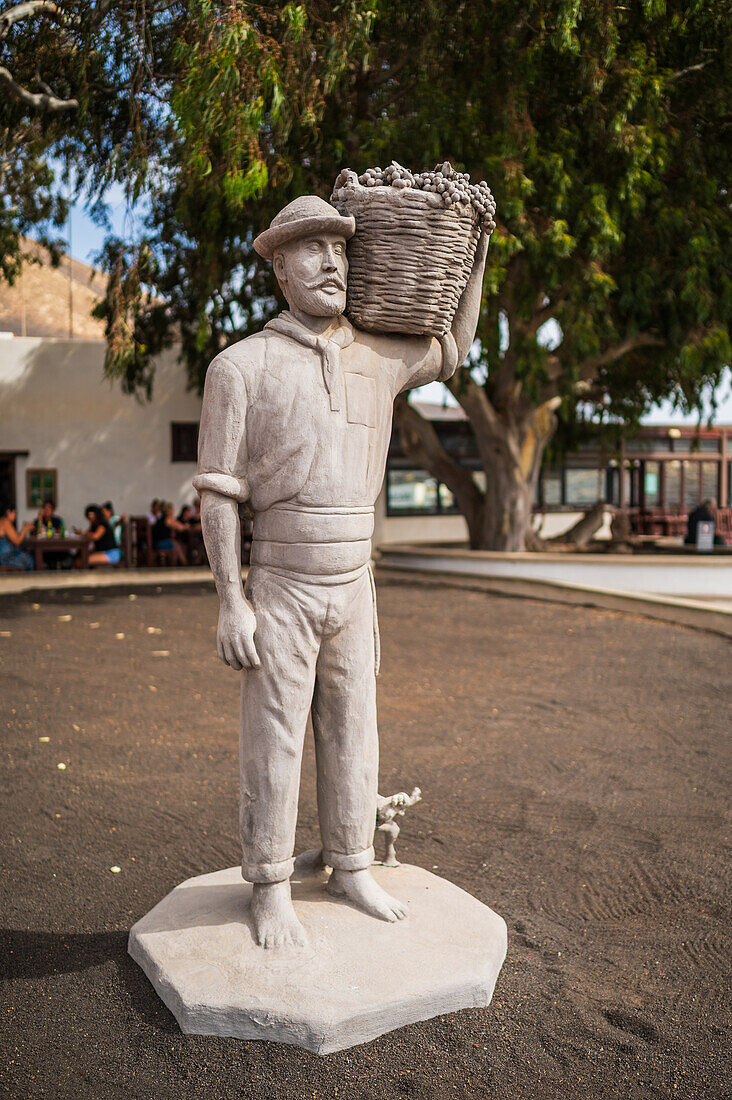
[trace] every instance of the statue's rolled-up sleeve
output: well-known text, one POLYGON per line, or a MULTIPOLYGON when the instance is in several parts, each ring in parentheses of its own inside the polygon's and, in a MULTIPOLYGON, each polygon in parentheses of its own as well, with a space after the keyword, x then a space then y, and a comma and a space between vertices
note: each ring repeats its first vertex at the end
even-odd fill
POLYGON ((399 373, 397 392, 421 386, 433 381, 445 381, 451 377, 457 366, 457 351, 453 337, 450 333, 440 338, 420 337, 403 338, 402 363, 399 373))
POLYGON ((223 356, 219 356, 212 363, 206 375, 199 437, 198 472, 192 483, 199 494, 208 489, 244 504, 249 498, 248 461, 245 433, 247 402, 246 386, 241 372, 235 364, 223 356))

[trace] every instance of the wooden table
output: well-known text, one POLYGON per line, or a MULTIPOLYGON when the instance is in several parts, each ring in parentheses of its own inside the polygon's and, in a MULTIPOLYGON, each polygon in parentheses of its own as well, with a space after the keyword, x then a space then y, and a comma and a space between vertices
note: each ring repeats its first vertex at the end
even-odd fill
POLYGON ((80 568, 88 568, 91 541, 74 536, 62 537, 55 536, 51 538, 43 537, 34 537, 26 540, 25 545, 34 555, 36 571, 42 571, 44 563, 44 554, 50 552, 65 552, 80 551, 80 568))

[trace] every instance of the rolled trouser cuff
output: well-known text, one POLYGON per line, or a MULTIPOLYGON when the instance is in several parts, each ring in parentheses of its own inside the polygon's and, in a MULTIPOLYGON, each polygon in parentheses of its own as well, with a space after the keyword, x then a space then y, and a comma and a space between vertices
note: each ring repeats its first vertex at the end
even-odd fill
POLYGON ((242 877, 249 882, 259 884, 267 884, 281 882, 290 878, 294 869, 294 858, 272 863, 263 863, 251 864, 242 862, 242 877))
POLYGON ((346 854, 323 849, 323 863, 335 870, 350 871, 355 871, 367 869, 373 864, 375 857, 374 847, 370 847, 356 854, 346 854))

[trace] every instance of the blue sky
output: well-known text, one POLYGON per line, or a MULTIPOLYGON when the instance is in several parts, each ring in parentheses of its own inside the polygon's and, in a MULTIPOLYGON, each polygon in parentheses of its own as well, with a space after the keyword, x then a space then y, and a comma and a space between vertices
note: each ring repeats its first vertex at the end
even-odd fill
MULTIPOLYGON (((98 227, 84 210, 84 203, 82 199, 71 207, 71 257, 89 264, 93 264, 94 255, 100 251, 107 233, 106 229, 98 227)), ((122 189, 117 184, 107 191, 107 209, 113 231, 119 234, 123 230, 126 219, 126 203, 122 189)), ((68 236, 68 224, 64 231, 63 236, 68 236)))

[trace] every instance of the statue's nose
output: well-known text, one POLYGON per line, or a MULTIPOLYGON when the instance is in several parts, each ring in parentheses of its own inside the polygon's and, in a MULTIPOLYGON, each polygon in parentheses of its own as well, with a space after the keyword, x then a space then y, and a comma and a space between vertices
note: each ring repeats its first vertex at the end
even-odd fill
POLYGON ((334 251, 330 246, 327 246, 323 253, 322 262, 323 269, 329 271, 336 270, 336 263, 334 251))

